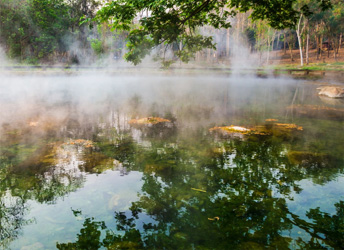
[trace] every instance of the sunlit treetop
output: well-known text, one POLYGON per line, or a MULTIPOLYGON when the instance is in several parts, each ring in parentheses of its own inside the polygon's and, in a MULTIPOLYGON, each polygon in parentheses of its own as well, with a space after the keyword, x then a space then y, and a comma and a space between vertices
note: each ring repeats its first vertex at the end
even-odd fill
MULTIPOLYGON (((113 29, 129 31, 127 47, 128 51, 125 56, 126 60, 136 65, 153 49, 161 45, 168 46, 174 51, 175 56, 184 62, 187 62, 193 57, 195 53, 205 48, 216 48, 211 37, 203 36, 197 33, 197 27, 206 26, 210 26, 217 29, 231 27, 230 18, 235 16, 239 12, 244 12, 251 11, 251 16, 252 20, 262 19, 267 20, 270 26, 277 29, 281 29, 294 26, 298 16, 302 12, 310 14, 307 5, 312 1, 282 0, 168 0, 118 0, 109 2, 102 8, 98 11, 96 16, 92 21, 101 22, 108 22, 112 25, 113 29), (303 2, 301 8, 295 8, 295 4, 299 2, 303 2)), ((313 0, 320 8, 325 9, 331 6, 330 0, 313 0)))

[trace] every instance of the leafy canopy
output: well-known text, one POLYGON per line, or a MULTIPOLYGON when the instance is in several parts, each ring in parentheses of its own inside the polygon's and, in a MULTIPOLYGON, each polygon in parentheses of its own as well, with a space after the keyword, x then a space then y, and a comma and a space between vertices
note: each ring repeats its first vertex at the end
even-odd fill
MULTIPOLYGON (((252 11, 251 17, 253 20, 262 19, 267 20, 270 26, 277 29, 281 29, 294 26, 300 11, 307 10, 307 6, 300 10, 295 9, 294 5, 298 0, 184 0, 118 0, 109 2, 102 8, 98 11, 96 16, 93 20, 97 22, 109 22, 113 29, 129 31, 127 47, 128 49, 125 59, 136 65, 153 49, 159 46, 169 46, 173 51, 177 51, 174 55, 181 60, 187 62, 193 57, 196 52, 206 48, 216 48, 211 37, 207 37, 197 34, 197 27, 206 26, 210 26, 217 29, 222 28, 229 28, 231 25, 229 19, 234 16, 239 12, 243 12, 252 11)), ((328 8, 330 5, 330 0, 314 0, 319 4, 321 8, 328 8)), ((85 21, 92 21, 86 18, 85 21)))

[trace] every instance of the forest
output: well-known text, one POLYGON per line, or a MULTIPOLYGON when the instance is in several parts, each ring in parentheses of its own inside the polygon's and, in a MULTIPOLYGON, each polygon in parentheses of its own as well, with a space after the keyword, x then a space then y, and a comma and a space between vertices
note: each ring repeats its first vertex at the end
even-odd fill
POLYGON ((273 52, 290 63, 307 64, 311 61, 323 61, 327 58, 341 61, 340 52, 343 43, 344 21, 344 2, 340 0, 298 0, 293 1, 277 0, 271 1, 271 7, 262 3, 254 5, 254 1, 245 0, 241 1, 160 1, 156 3, 149 1, 109 1, 105 2, 94 0, 0 0, 0 48, 11 60, 24 64, 59 64, 63 65, 86 64, 105 59, 116 61, 124 59, 136 65, 140 63, 147 55, 167 66, 175 62, 204 61, 211 63, 229 62, 237 43, 244 47, 259 59, 259 65, 270 64, 273 52))

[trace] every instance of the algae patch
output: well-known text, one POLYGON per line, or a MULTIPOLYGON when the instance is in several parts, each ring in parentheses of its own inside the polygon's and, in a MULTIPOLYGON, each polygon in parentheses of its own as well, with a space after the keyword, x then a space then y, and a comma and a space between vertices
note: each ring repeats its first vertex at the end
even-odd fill
POLYGON ((320 153, 316 153, 308 151, 292 151, 288 152, 288 158, 291 163, 298 165, 302 167, 328 167, 333 165, 331 164, 335 159, 329 155, 328 154, 320 153))
POLYGON ((170 120, 158 117, 145 117, 147 118, 134 119, 130 120, 129 123, 129 124, 136 125, 154 125, 162 123, 171 123, 171 121, 170 120))

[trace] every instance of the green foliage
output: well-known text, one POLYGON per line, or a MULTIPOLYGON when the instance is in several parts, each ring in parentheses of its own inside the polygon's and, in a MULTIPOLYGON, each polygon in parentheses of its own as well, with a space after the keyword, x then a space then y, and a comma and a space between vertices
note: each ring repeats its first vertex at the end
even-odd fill
POLYGON ((104 222, 98 222, 93 219, 95 218, 86 218, 83 224, 83 228, 77 236, 77 240, 78 239, 76 243, 63 243, 61 244, 57 243, 56 245, 57 249, 62 250, 80 249, 89 250, 94 250, 99 249, 102 245, 101 241, 100 240, 101 230, 106 228, 104 222))
POLYGON ((341 202, 335 204, 336 210, 336 214, 332 215, 328 213, 322 212, 319 207, 315 209, 310 209, 306 214, 308 218, 313 220, 315 224, 308 226, 313 229, 315 234, 319 235, 323 235, 325 242, 332 246, 336 249, 340 249, 344 248, 344 201, 339 201, 341 202))
POLYGON ((185 34, 181 36, 181 40, 182 48, 176 52, 176 54, 180 59, 181 61, 185 62, 189 62, 191 58, 193 58, 196 52, 200 51, 206 48, 216 49, 215 45, 214 45, 212 37, 206 37, 199 35, 189 35, 185 34))
POLYGON ((70 19, 68 14, 69 10, 68 6, 63 2, 56 0, 32 0, 31 4, 30 13, 31 18, 38 28, 35 32, 34 37, 35 35, 34 44, 35 50, 37 58, 44 58, 56 50, 59 51, 65 51, 65 46, 63 43, 63 37, 67 34, 69 26, 71 25, 70 19))
POLYGON ((193 54, 203 48, 215 47, 210 38, 203 38, 199 35, 194 38, 191 38, 197 27, 205 25, 210 25, 216 28, 226 28, 231 25, 225 20, 230 16, 235 14, 225 9, 226 1, 207 1, 203 2, 187 1, 161 1, 157 2, 143 1, 122 1, 110 2, 98 12, 95 21, 101 22, 109 20, 114 29, 130 30, 127 47, 129 51, 125 56, 126 60, 136 64, 140 63, 145 56, 149 54, 152 49, 162 44, 171 44, 178 41, 185 41, 185 52, 181 52, 176 55, 184 61, 188 61, 193 54), (139 20, 139 26, 137 27, 131 25, 137 13, 146 11, 149 14, 139 20))
POLYGON ((96 20, 102 22, 108 21, 108 18, 111 17, 111 20, 109 20, 113 28, 116 29, 129 30, 131 25, 131 20, 135 19, 136 12, 134 7, 130 3, 127 5, 123 5, 119 3, 121 1, 112 1, 110 2, 109 2, 97 12, 96 20))
MULTIPOLYGON (((108 3, 99 11, 93 21, 100 22, 109 21, 114 29, 126 30, 130 30, 128 38, 128 45, 129 51, 125 57, 129 61, 135 65, 141 62, 144 57, 153 49, 161 45, 171 45, 174 43, 182 41, 186 44, 181 48, 175 54, 181 61, 188 62, 197 51, 206 48, 213 48, 215 45, 210 38, 195 34, 196 28, 207 25, 216 29, 223 28, 229 28, 231 25, 228 18, 235 16, 238 11, 245 12, 252 10, 251 18, 254 20, 262 19, 266 19, 270 26, 277 29, 281 29, 294 26, 298 16, 301 12, 294 8, 295 0, 279 0, 267 1, 237 0, 229 1, 225 0, 217 1, 208 0, 202 1, 177 0, 149 1, 120 0, 108 3), (139 26, 136 27, 132 25, 138 13, 146 13, 146 15, 138 20, 139 26)), ((328 0, 317 0, 321 8, 325 9, 330 7, 330 3, 328 0)), ((310 13, 309 9, 307 5, 303 5, 301 11, 310 13)))
POLYGON ((24 44, 28 43, 31 39, 28 35, 30 32, 29 4, 26 1, 22 3, 18 0, 11 1, 7 0, 0 1, 0 22, 1 26, 0 33, 0 41, 2 41, 8 49, 9 55, 11 58, 19 57, 23 54, 24 44))
POLYGON ((97 39, 92 39, 90 40, 91 46, 92 48, 95 53, 95 54, 99 56, 99 55, 103 54, 104 50, 103 44, 101 40, 97 39))
POLYGON ((70 38, 88 41, 83 37, 85 25, 79 26, 79 18, 84 15, 93 16, 92 12, 96 6, 95 1, 89 1, 77 0, 70 2, 55 0, 2 0, 0 3, 0 22, 1 26, 0 33, 0 42, 5 48, 11 58, 16 58, 24 61, 33 57, 36 60, 50 60, 50 56, 55 52, 55 54, 62 54, 68 51, 68 43, 70 38))
MULTIPOLYGON (((215 49, 216 41, 210 37, 203 36, 198 33, 199 27, 207 26, 213 29, 231 28, 230 18, 235 17, 236 13, 250 11, 250 17, 255 24, 259 20, 264 20, 264 29, 259 30, 258 25, 252 27, 257 39, 250 41, 251 49, 255 47, 259 50, 266 50, 274 41, 265 42, 263 38, 267 38, 269 34, 263 34, 268 28, 281 29, 294 27, 301 12, 312 25, 318 28, 312 31, 317 36, 324 35, 334 43, 334 47, 339 48, 338 37, 343 31, 343 2, 336 0, 277 0, 267 1, 245 0, 205 0, 201 1, 179 0, 144 1, 128 0, 109 1, 95 14, 100 4, 98 0, 77 0, 69 1, 47 0, 1 0, 0 5, 0 41, 9 57, 25 61, 29 58, 35 58, 38 62, 51 61, 57 57, 63 58, 68 56, 69 61, 79 61, 73 46, 68 46, 74 42, 84 51, 93 49, 98 56, 109 51, 122 50, 125 46, 125 39, 128 51, 124 58, 135 65, 139 64, 144 57, 155 51, 165 67, 178 60, 188 62, 195 57, 196 53, 205 49, 215 49), (115 42, 111 39, 106 39, 111 35, 93 29, 94 24, 109 25, 118 38, 115 42), (89 43, 89 37, 97 37, 103 42, 101 47, 99 41, 94 40, 89 43), (92 29, 86 28, 88 22, 92 29), (109 40, 113 41, 109 47, 109 40)), ((122 53, 115 53, 117 57, 122 53)))
POLYGON ((130 32, 128 38, 127 47, 128 51, 125 55, 125 59, 131 62, 135 65, 139 64, 145 56, 149 54, 154 46, 154 43, 152 39, 147 33, 147 32, 143 30, 135 29, 130 32))
POLYGON ((162 64, 162 66, 164 69, 168 69, 174 62, 174 60, 166 60, 164 58, 161 62, 162 64))

